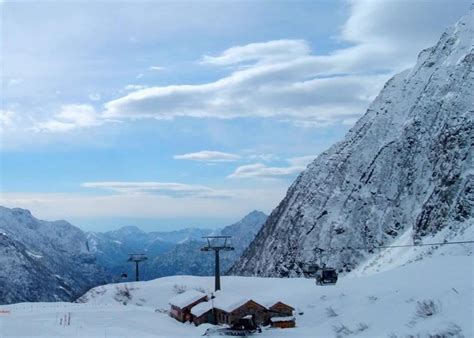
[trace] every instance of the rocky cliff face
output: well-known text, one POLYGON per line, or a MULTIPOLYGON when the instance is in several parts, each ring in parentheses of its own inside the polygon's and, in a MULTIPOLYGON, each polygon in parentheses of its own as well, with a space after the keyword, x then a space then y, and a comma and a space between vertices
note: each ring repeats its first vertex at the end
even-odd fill
POLYGON ((252 243, 232 269, 232 274, 270 276, 297 276, 302 274, 306 266, 320 259, 342 271, 350 271, 367 257, 373 247, 388 244, 408 230, 412 231, 414 239, 421 239, 447 226, 455 229, 473 219, 474 207, 473 118, 474 86, 473 69, 474 59, 472 42, 473 32, 472 12, 443 34, 436 46, 422 51, 414 67, 395 76, 388 82, 364 115, 348 133, 345 139, 317 157, 290 187, 285 198, 272 213, 252 243), (315 253, 315 248, 325 249, 323 256, 315 253), (360 247, 368 248, 363 250, 355 249, 360 247))
POLYGON ((28 210, 15 208, 11 209, 0 207, 0 304, 27 301, 68 301, 73 300, 92 287, 105 282, 106 277, 103 271, 96 264, 94 255, 88 251, 86 235, 79 229, 64 221, 49 222, 36 219, 28 210))

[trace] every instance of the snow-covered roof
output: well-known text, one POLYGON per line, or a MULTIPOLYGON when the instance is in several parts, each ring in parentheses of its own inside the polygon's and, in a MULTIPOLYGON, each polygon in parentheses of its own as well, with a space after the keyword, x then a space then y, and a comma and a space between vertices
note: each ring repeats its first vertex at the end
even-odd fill
POLYGON ((294 321, 295 319, 295 318, 291 316, 286 316, 288 317, 273 317, 269 319, 273 322, 277 322, 294 321))
POLYGON ((191 309, 191 313, 197 317, 202 315, 214 307, 215 308, 228 312, 231 312, 235 310, 246 303, 252 299, 246 298, 240 296, 233 293, 229 293, 221 291, 218 291, 214 293, 215 298, 206 302, 201 303, 196 305, 191 309))
POLYGON ((189 290, 172 298, 169 300, 169 304, 172 305, 182 308, 187 306, 197 301, 206 296, 206 294, 198 291, 196 290, 189 290))
POLYGON ((218 291, 215 293, 215 297, 213 300, 215 309, 216 308, 218 308, 227 312, 231 312, 236 309, 248 302, 251 299, 247 298, 244 298, 235 294, 227 293, 222 291, 218 291))
POLYGON ((270 308, 279 304, 282 304, 294 310, 294 308, 288 304, 282 301, 275 301, 277 302, 273 301, 275 302, 266 302, 264 305, 268 308, 270 308))
POLYGON ((196 305, 191 309, 191 314, 197 317, 199 317, 206 313, 207 312, 212 309, 212 302, 210 301, 206 302, 203 302, 196 305))

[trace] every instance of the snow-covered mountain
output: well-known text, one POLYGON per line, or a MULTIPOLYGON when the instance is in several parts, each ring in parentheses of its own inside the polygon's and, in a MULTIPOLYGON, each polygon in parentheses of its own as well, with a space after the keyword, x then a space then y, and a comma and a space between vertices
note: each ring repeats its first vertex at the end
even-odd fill
MULTIPOLYGON (((157 257, 151 263, 148 268, 149 277, 154 278, 173 275, 191 275, 206 276, 214 274, 214 255, 210 252, 203 252, 200 250, 205 244, 202 238, 197 239, 192 239, 178 244, 170 251, 157 257)), ((231 243, 235 250, 231 251, 222 252, 220 256, 221 266, 221 271, 224 273, 237 261, 258 232, 268 216, 262 212, 258 211, 253 211, 236 223, 225 227, 220 231, 216 232, 215 235, 221 235, 232 236, 231 243)))
POLYGON ((8 303, 26 301, 45 301, 72 300, 79 296, 92 287, 104 283, 107 279, 103 270, 96 264, 94 255, 88 250, 86 236, 81 230, 64 221, 49 222, 36 219, 28 210, 15 208, 11 209, 0 206, 0 303, 8 303))
POLYGON ((128 226, 112 231, 101 233, 90 231, 87 235, 89 248, 97 257, 98 262, 116 279, 125 271, 131 279, 134 274, 134 265, 126 262, 130 253, 145 253, 150 259, 142 264, 141 278, 147 280, 159 277, 180 274, 208 275, 213 273, 214 257, 209 254, 203 253, 199 250, 204 244, 203 236, 212 235, 228 235, 233 237, 232 245, 235 247, 235 251, 222 253, 222 271, 229 269, 253 239, 268 216, 258 211, 253 211, 238 222, 222 229, 213 230, 209 229, 189 228, 166 232, 145 232, 134 226, 128 226))
POLYGON ((416 65, 390 79, 365 114, 348 133, 343 141, 334 145, 315 159, 290 187, 285 198, 272 213, 252 243, 232 269, 232 274, 268 276, 297 276, 302 274, 306 266, 320 260, 345 272, 353 270, 373 252, 374 247, 388 244, 407 233, 410 242, 424 239, 446 228, 445 235, 461 232, 471 225, 474 212, 474 169, 473 153, 474 133, 473 16, 472 11, 443 34, 436 45, 421 52, 416 65), (322 257, 315 252, 315 248, 325 249, 322 257))
POLYGON ((130 253, 144 253, 151 257, 164 253, 172 249, 177 244, 170 240, 176 238, 185 239, 190 233, 203 232, 208 233, 209 230, 194 229, 189 231, 181 230, 179 236, 172 231, 171 234, 158 232, 145 232, 134 226, 127 226, 116 230, 101 233, 99 232, 88 232, 87 236, 89 248, 97 257, 98 263, 104 267, 113 276, 119 276, 123 272, 128 271, 132 268, 127 261, 130 253))

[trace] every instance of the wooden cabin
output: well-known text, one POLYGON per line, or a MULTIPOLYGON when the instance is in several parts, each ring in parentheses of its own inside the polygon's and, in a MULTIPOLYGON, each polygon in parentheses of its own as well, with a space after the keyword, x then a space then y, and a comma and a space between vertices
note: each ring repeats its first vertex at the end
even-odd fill
POLYGON ((197 325, 204 323, 220 324, 237 325, 242 318, 251 316, 254 322, 258 324, 263 324, 268 318, 268 309, 265 307, 252 300, 240 297, 234 294, 218 291, 212 299, 207 302, 197 304, 191 309, 192 321, 197 325))
POLYGON ((251 299, 241 297, 233 293, 218 291, 209 299, 205 294, 195 291, 188 291, 187 293, 177 296, 170 301, 172 310, 170 313, 173 317, 182 322, 190 321, 197 325, 205 323, 216 324, 226 324, 232 327, 239 326, 244 318, 249 319, 256 325, 272 325, 272 327, 295 327, 295 319, 293 315, 294 308, 289 305, 279 301, 267 307, 262 305, 251 299))
POLYGON ((295 321, 295 317, 289 316, 285 317, 274 317, 270 318, 270 323, 271 327, 278 328, 294 328, 296 325, 295 321))
POLYGON ((270 306, 269 307, 269 311, 273 313, 277 314, 281 316, 292 316, 295 309, 289 305, 284 303, 280 301, 279 301, 274 304, 270 306))
POLYGON ((191 309, 200 303, 208 301, 207 295, 201 292, 194 290, 189 290, 170 299, 169 303, 171 307, 169 315, 181 322, 192 321, 191 309))
POLYGON ((252 300, 248 300, 243 304, 239 306, 228 312, 228 314, 225 318, 224 324, 225 323, 232 325, 236 324, 244 317, 251 316, 253 320, 256 324, 262 324, 266 321, 267 315, 267 308, 252 300))
POLYGON ((192 321, 196 326, 205 323, 215 324, 216 323, 215 318, 215 312, 211 301, 206 301, 208 302, 202 302, 196 305, 191 309, 192 321))

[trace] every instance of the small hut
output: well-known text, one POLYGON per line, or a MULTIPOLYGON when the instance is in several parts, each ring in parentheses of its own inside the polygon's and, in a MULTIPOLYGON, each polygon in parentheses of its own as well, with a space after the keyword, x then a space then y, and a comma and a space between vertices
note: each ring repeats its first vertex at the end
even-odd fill
POLYGON ((284 303, 280 301, 279 301, 274 304, 270 306, 269 307, 269 311, 273 313, 277 314, 281 316, 292 316, 295 309, 289 305, 284 303))
POLYGON ((202 302, 196 305, 191 309, 192 321, 196 326, 205 323, 215 324, 215 320, 214 309, 211 302, 209 301, 207 302, 202 302))
POLYGON ((213 298, 206 302, 199 303, 192 308, 190 312, 192 316, 192 320, 197 326, 203 323, 226 324, 233 326, 238 324, 242 318, 250 316, 255 323, 262 324, 268 320, 268 311, 266 307, 250 299, 241 297, 234 294, 218 291, 213 298))
POLYGON ((216 292, 216 296, 213 300, 215 309, 216 319, 216 323, 223 324, 236 325, 244 316, 252 316, 254 322, 258 324, 265 322, 267 309, 262 305, 250 299, 237 296, 234 294, 225 293, 221 291, 216 292))
POLYGON ((191 310, 194 306, 202 302, 207 301, 207 295, 201 292, 194 290, 189 290, 170 299, 169 303, 171 307, 170 316, 182 322, 188 321, 192 319, 191 310))

